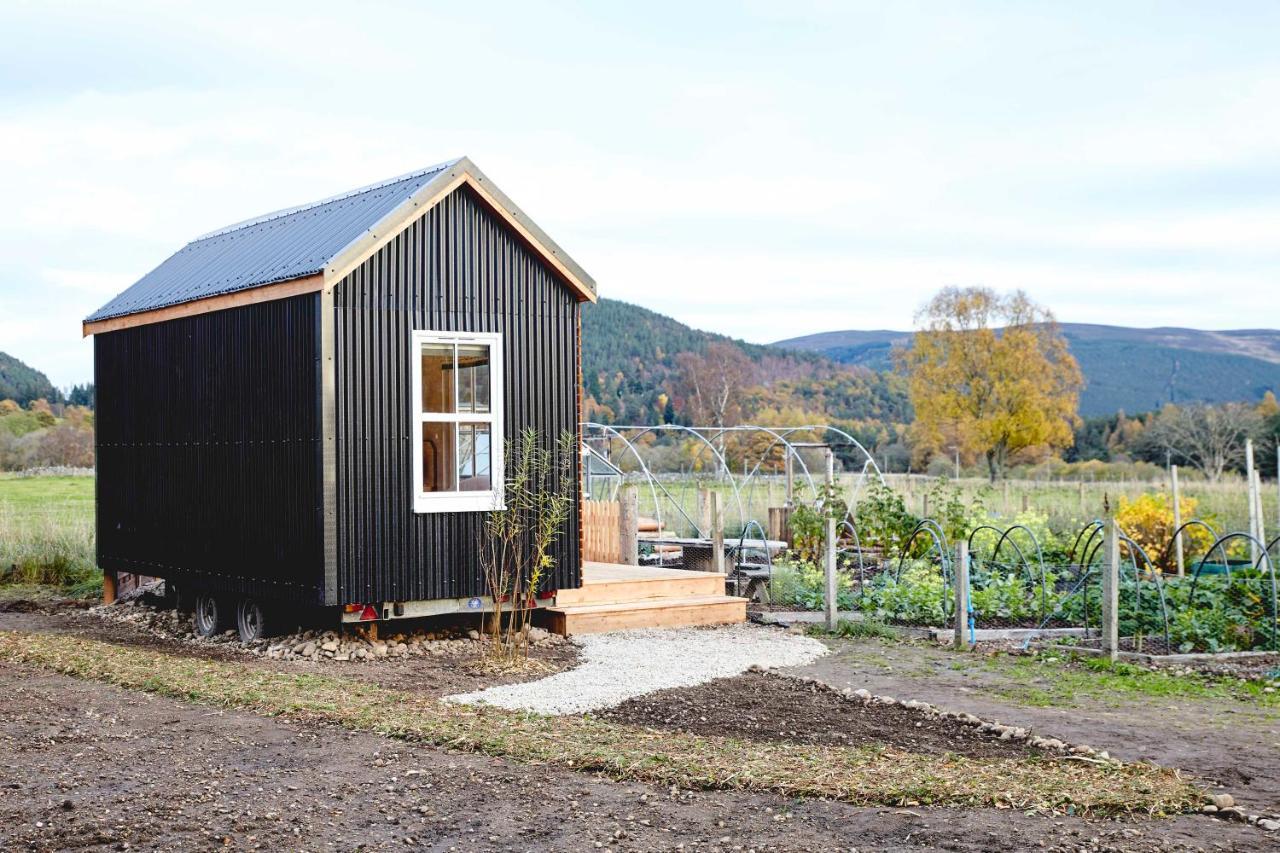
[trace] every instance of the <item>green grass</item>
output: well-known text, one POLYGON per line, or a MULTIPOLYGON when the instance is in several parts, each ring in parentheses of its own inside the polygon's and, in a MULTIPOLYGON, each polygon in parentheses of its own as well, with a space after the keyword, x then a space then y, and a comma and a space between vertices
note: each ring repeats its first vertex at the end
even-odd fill
MULTIPOLYGON (((1088 704, 1118 705, 1146 699, 1170 699, 1245 702, 1270 710, 1280 709, 1280 693, 1266 693, 1263 683, 1230 678, 1175 674, 1102 658, 1052 655, 1030 657, 1002 655, 968 663, 1006 677, 1008 681, 989 688, 993 693, 1018 704, 1041 707, 1077 707, 1088 704)), ((953 668, 965 668, 965 662, 958 661, 952 664, 953 668)))
POLYGON ((479 706, 462 706, 349 679, 271 670, 259 666, 175 656, 144 648, 126 647, 65 635, 0 632, 0 659, 198 703, 339 726, 530 763, 604 774, 611 778, 693 788, 750 790, 775 793, 784 797, 823 797, 863 805, 922 805, 984 806, 1106 815, 1179 813, 1196 808, 1204 793, 1172 771, 1145 764, 1097 763, 1039 757, 973 758, 905 752, 874 745, 851 747, 786 743, 698 735, 617 724, 586 716, 551 717, 479 706))
MULTIPOLYGON (((0 585, 9 599, 29 588, 51 587, 62 593, 77 597, 92 596, 101 589, 101 573, 97 570, 94 540, 94 479, 90 477, 2 477, 0 481, 0 585)), ((32 594, 37 596, 39 589, 32 589, 32 594)))

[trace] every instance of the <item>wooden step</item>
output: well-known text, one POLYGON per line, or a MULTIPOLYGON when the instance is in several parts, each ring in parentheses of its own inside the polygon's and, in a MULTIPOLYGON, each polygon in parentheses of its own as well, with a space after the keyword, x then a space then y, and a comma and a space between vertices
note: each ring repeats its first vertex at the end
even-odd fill
POLYGON ((559 591, 556 596, 556 606, 576 606, 580 605, 620 603, 658 599, 686 598, 700 596, 723 595, 725 590, 725 575, 716 573, 687 572, 679 571, 683 577, 638 581, 610 581, 585 584, 580 589, 559 591))
POLYGON ((637 601, 567 606, 559 605, 544 611, 548 629, 563 635, 597 633, 626 629, 710 625, 740 623, 746 620, 747 600, 718 594, 641 600, 637 601))
POLYGON ((560 590, 556 596, 556 607, 599 604, 723 595, 725 590, 725 575, 718 573, 699 572, 651 567, 614 567, 599 564, 588 567, 584 574, 584 585, 577 589, 560 590))

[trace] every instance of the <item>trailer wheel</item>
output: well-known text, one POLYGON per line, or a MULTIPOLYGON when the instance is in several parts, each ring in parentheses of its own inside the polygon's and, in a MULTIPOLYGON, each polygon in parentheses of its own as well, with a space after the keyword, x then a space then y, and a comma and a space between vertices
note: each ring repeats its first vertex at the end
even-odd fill
POLYGON ((243 598, 238 602, 236 618, 237 626, 241 642, 247 644, 261 639, 267 635, 267 619, 266 612, 259 601, 249 598, 243 598))
POLYGON ((209 593, 198 593, 195 597, 193 619, 194 631, 198 637, 209 638, 217 635, 227 628, 228 616, 224 602, 216 596, 209 593))

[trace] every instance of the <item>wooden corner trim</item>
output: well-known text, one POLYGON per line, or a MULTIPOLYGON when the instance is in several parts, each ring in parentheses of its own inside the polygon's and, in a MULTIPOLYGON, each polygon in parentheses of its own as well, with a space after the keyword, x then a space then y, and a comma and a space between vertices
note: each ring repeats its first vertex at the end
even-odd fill
POLYGON ((83 336, 87 336, 213 312, 322 291, 324 284, 324 275, 318 273, 272 284, 204 298, 152 310, 90 322, 83 323, 83 336))

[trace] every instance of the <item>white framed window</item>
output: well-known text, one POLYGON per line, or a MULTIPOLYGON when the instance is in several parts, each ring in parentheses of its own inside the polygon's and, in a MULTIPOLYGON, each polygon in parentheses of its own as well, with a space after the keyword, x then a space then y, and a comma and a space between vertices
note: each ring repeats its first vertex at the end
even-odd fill
POLYGON ((417 433, 413 438, 413 502, 415 512, 485 511, 503 508, 503 433, 502 352, 500 335, 484 333, 451 333, 415 330, 412 334, 412 363, 413 421, 417 433))

